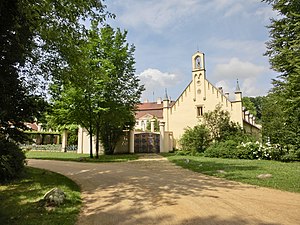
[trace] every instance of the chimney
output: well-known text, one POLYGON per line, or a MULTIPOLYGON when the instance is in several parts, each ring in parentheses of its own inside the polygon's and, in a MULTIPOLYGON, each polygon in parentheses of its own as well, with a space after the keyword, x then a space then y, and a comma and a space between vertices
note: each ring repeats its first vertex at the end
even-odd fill
POLYGON ((246 111, 245 114, 245 119, 248 123, 249 121, 249 113, 250 115, 249 111, 246 111))
POLYGON ((218 87, 219 91, 223 94, 223 88, 222 87, 218 87))
POLYGON ((162 104, 162 100, 159 96, 159 98, 157 98, 157 104, 162 104))

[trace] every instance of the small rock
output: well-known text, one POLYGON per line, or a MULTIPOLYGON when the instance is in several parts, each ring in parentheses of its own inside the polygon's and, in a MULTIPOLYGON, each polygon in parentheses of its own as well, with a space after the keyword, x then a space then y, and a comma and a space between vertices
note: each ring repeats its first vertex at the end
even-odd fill
POLYGON ((86 159, 84 157, 80 157, 78 160, 81 162, 86 161, 86 159))
POLYGON ((44 195, 43 200, 47 203, 45 204, 53 205, 57 206, 63 203, 66 197, 65 193, 61 190, 58 188, 53 188, 44 195))
POLYGON ((185 163, 189 163, 191 161, 189 159, 185 159, 185 163))
POLYGON ((218 173, 226 174, 227 172, 223 170, 217 170, 218 173))
POLYGON ((273 177, 272 176, 272 174, 261 174, 256 177, 260 179, 265 179, 273 177))

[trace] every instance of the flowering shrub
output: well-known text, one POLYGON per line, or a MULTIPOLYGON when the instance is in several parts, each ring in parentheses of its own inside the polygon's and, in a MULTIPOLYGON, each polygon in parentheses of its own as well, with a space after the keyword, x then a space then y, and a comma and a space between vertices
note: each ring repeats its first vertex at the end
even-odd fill
POLYGON ((237 158, 250 159, 264 159, 268 160, 272 159, 272 157, 270 153, 270 148, 257 141, 258 142, 250 142, 244 143, 242 142, 238 147, 237 145, 237 150, 239 157, 237 158))
POLYGON ((290 146, 283 146, 276 144, 271 145, 270 143, 263 144, 257 141, 255 142, 248 142, 239 144, 232 140, 228 140, 223 142, 217 142, 211 145, 205 150, 204 155, 208 157, 227 158, 251 159, 264 160, 269 160, 292 161, 300 161, 300 149, 295 150, 290 146))
POLYGON ((261 160, 261 159, 268 160, 270 160, 293 161, 300 160, 300 150, 296 150, 292 148, 290 147, 292 146, 282 146, 278 144, 271 144, 269 143, 263 144, 259 142, 249 142, 245 143, 241 143, 238 147, 237 145, 237 152, 238 158, 252 159, 256 159, 261 160))

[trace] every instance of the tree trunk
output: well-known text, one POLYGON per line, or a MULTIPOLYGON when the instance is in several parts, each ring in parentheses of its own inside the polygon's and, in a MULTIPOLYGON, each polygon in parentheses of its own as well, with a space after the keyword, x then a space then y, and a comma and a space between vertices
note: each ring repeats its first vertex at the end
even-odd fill
POLYGON ((92 127, 90 123, 90 132, 89 130, 90 138, 90 158, 93 158, 93 142, 92 137, 93 139, 92 132, 92 127))
POLYGON ((96 128, 96 157, 98 160, 99 156, 99 143, 100 129, 98 125, 96 128))

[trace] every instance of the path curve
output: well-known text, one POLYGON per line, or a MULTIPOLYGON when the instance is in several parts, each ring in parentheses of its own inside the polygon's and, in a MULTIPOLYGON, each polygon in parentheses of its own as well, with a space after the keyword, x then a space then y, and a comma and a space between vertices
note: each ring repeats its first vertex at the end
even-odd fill
POLYGON ((244 225, 248 224, 273 225, 295 225, 300 224, 300 194, 253 186, 207 176, 178 167, 159 156, 152 157, 135 161, 119 163, 87 163, 44 160, 29 160, 29 166, 51 170, 67 176, 79 184, 82 189, 83 206, 77 222, 78 225, 144 225, 219 225, 244 225))

